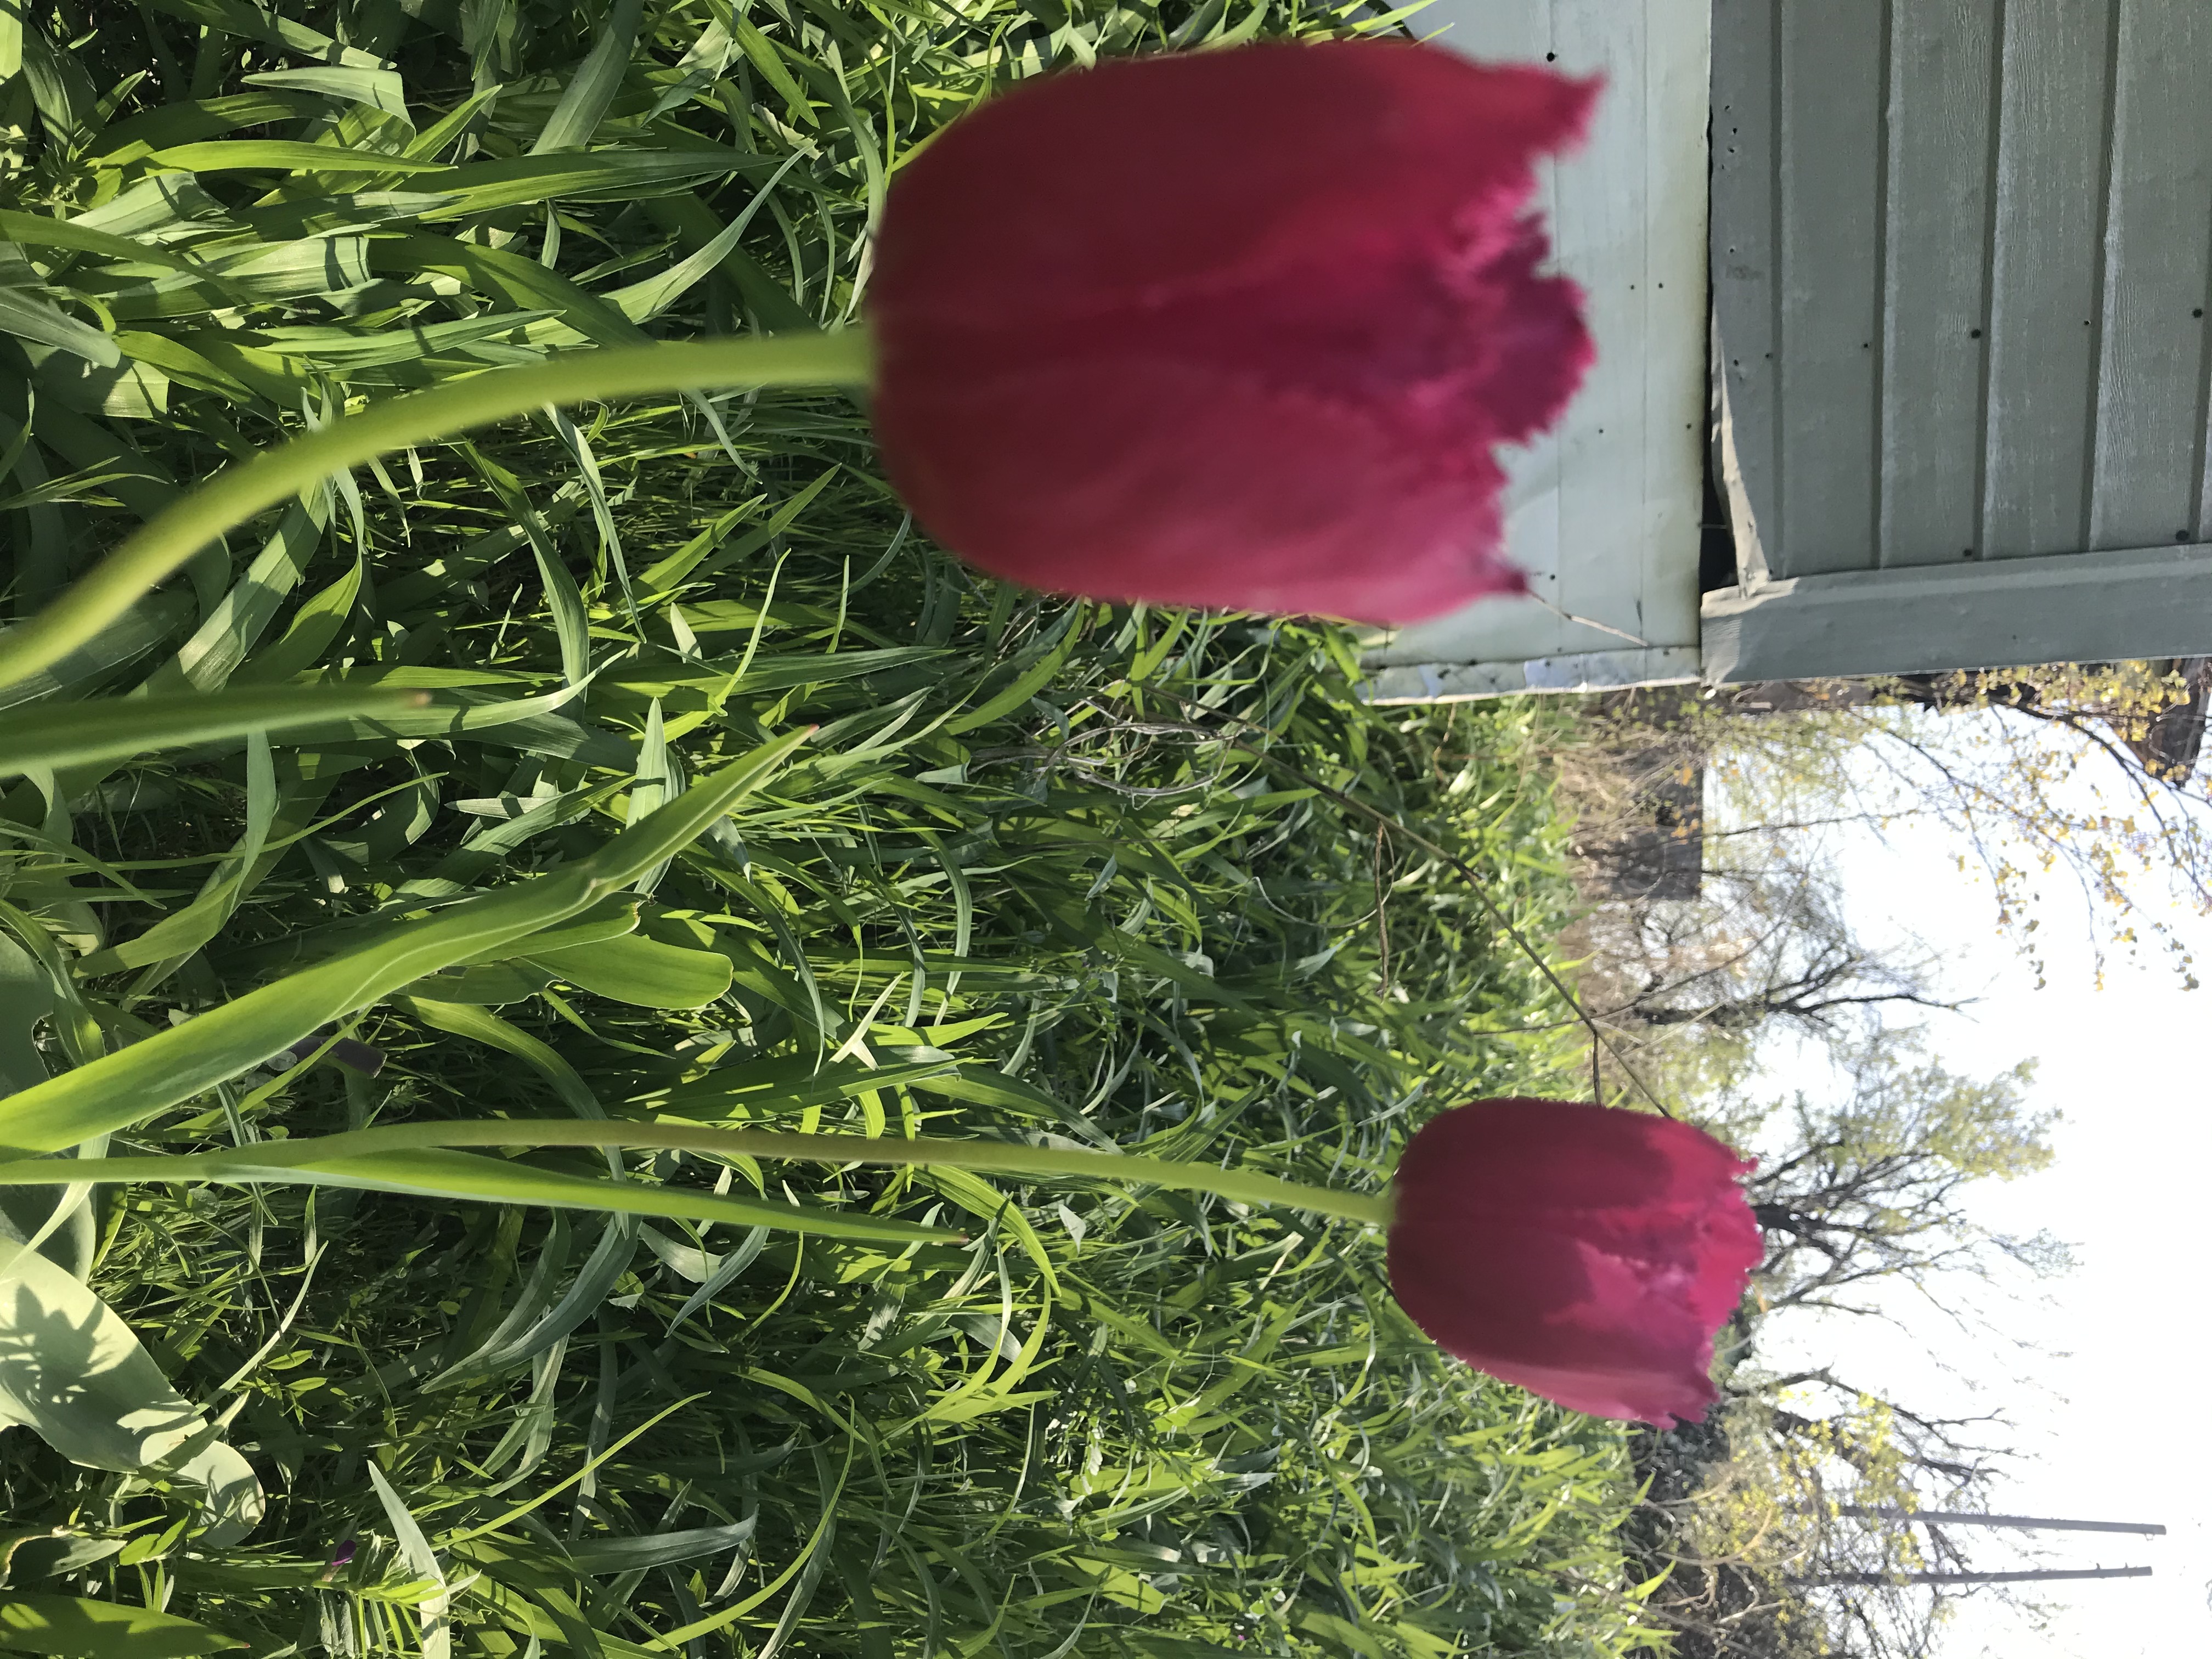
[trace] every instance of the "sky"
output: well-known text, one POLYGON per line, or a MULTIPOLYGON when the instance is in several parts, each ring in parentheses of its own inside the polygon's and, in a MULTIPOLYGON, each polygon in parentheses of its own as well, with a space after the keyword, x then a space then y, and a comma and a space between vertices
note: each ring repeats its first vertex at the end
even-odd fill
MULTIPOLYGON (((1992 1510, 2033 1516, 2164 1522, 2166 1538, 2055 1532, 2031 1535, 2045 1560, 2021 1563, 2002 1532, 1974 1545, 1976 1567, 2151 1565, 2154 1577, 2038 1586, 2057 1614, 2040 1631, 1983 1595, 1944 1635, 1943 1659, 2129 1659, 2212 1655, 2212 1440, 2202 1425, 2203 1381, 2212 1358, 2203 1266, 2212 1146, 2203 1057, 2212 988, 2192 992, 2152 952, 2138 965, 2112 955, 2101 989, 2081 913, 2054 905, 2037 936, 2048 972, 2044 989, 1996 932, 1990 890, 1958 870, 1954 844, 1939 832, 1908 825, 1840 834, 1834 844, 1854 921, 1870 942, 1917 936, 1942 955, 1950 994, 1978 999, 1965 1012, 1933 1014, 1925 1025, 1934 1052, 1954 1071, 1985 1076, 2033 1056, 2040 1063, 2030 1098, 2063 1111, 2047 1171, 1977 1189, 1976 1214, 1994 1229, 2026 1234, 2047 1227, 2075 1248, 2079 1267, 2044 1285, 2048 1302, 2007 1305, 2002 1326, 2044 1351, 2027 1355, 1968 1337, 1927 1309, 1911 1312, 1909 1334, 1811 1318, 1762 1347, 1763 1364, 1849 1359, 1842 1372, 1861 1386, 2003 1410, 2019 1426, 2014 1443, 2033 1455, 1992 1496, 1992 1510)), ((2201 962, 2212 963, 2212 922, 2174 912, 2201 962)))

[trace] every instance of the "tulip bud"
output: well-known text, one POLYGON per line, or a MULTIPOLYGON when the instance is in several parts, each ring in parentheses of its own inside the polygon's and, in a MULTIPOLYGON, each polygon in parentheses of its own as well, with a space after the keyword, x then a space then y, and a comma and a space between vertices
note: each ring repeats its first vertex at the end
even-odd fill
POLYGON ((1711 1379, 1714 1334, 1736 1306, 1764 1252, 1761 1234, 1737 1179, 1752 1165, 1693 1126, 1627 1110, 1515 1097, 1483 1101, 1443 1112, 1416 1133, 1397 1167, 1387 1253, 1392 1289, 1403 1310, 1442 1346, 1473 1365, 1578 1412, 1672 1427, 1677 1419, 1697 1421, 1719 1396, 1711 1379))
POLYGON ((1499 444, 1524 441, 1557 418, 1593 356, 1573 284, 1540 272, 1547 242, 1525 206, 1536 160, 1578 139, 1597 88, 1535 67, 1491 67, 1412 43, 1336 41, 1148 57, 1021 85, 951 125, 898 172, 885 207, 866 305, 880 364, 872 413, 888 473, 921 522, 949 548, 991 573, 1046 590, 1100 598, 1408 623, 1526 584, 1501 551, 1499 444))

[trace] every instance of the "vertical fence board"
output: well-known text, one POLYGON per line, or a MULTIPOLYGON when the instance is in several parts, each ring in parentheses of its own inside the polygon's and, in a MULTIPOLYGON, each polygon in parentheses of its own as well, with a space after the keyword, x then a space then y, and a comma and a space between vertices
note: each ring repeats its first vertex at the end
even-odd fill
POLYGON ((1976 550, 1983 433, 1982 391, 1986 345, 1995 36, 1998 0, 1913 0, 1893 9, 1891 48, 1881 418, 1880 561, 1886 567, 1957 562, 1976 550))
POLYGON ((2201 0, 2121 0, 2110 207, 2107 219, 2101 352, 2099 362, 2090 549, 2118 549, 2193 539, 2204 447, 2208 265, 2212 258, 2212 6, 2201 0))
POLYGON ((1875 561, 1877 376, 1875 345, 1880 331, 1882 154, 1880 141, 1886 6, 1881 0, 1785 0, 1780 13, 1780 130, 1783 187, 1780 205, 1781 532, 1769 556, 1778 577, 1871 568, 1875 561))
POLYGON ((1741 573, 1754 581, 1772 574, 1779 550, 1780 447, 1776 325, 1778 238, 1775 203, 1778 192, 1778 83, 1775 73, 1779 0, 1713 0, 1711 109, 1711 155, 1710 250, 1717 366, 1722 379, 1723 415, 1717 463, 1728 495, 1741 573))
POLYGON ((2081 551, 2087 534, 2110 95, 2109 70, 2115 0, 2007 0, 2003 15, 1982 552, 1993 559, 2081 551))
POLYGON ((1637 546, 1642 554, 1638 635, 1664 643, 1695 641, 1698 625, 1698 564, 1702 541, 1703 488, 1711 402, 1708 330, 1711 311, 1707 229, 1711 148, 1696 124, 1709 106, 1711 0, 1647 0, 1643 198, 1647 204, 1683 203, 1687 212, 1645 212, 1649 287, 1644 312, 1645 462, 1637 546))

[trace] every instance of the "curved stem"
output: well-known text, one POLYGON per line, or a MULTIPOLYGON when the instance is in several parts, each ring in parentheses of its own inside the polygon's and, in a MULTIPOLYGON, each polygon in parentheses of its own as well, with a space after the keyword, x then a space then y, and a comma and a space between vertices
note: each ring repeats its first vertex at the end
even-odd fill
POLYGON ((872 379, 872 349, 864 330, 841 332, 691 341, 572 353, 539 363, 495 369, 384 401, 270 449, 192 490, 148 521, 44 611, 0 635, 0 687, 28 678, 95 637, 143 596, 222 533, 330 476, 392 450, 431 441, 545 406, 631 396, 741 386, 865 386, 872 379))
POLYGON ((699 1152, 722 1156, 790 1159, 831 1164, 936 1165, 1029 1176, 1071 1176, 1211 1194, 1236 1202, 1291 1207, 1376 1227, 1388 1227, 1393 1214, 1389 1194, 1357 1194, 1296 1183, 1252 1172, 1127 1153, 969 1139, 894 1139, 745 1129, 719 1129, 684 1123, 592 1121, 490 1120, 397 1125, 315 1138, 258 1143, 221 1152, 123 1158, 33 1158, 0 1163, 0 1187, 162 1181, 283 1181, 289 1168, 306 1170, 391 1153, 470 1146, 587 1146, 699 1152))

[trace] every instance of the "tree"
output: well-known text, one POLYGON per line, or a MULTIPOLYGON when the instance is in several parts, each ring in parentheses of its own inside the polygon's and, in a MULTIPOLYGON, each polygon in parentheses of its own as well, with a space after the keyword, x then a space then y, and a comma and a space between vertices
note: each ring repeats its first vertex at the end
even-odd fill
POLYGON ((1608 975, 1604 1017, 1633 1029, 1702 1027, 1745 1036, 1771 1023, 1831 1044, 1862 1036, 1903 1012, 1958 1008, 1961 1003, 1938 994, 1935 964, 1925 951, 1876 949, 1860 938, 1849 918, 1835 875, 1791 848, 1758 842, 1723 842, 1705 867, 1702 894, 1695 901, 1617 904, 1589 933, 1605 943, 1608 975))
POLYGON ((1794 838, 1827 824, 1921 819, 1942 825, 1957 839, 1960 865, 1990 882, 1998 921, 2041 967, 2033 937, 2060 891, 2072 890, 2099 948, 2158 946, 2193 989, 2197 982, 2189 947, 2160 912, 2169 896, 2202 915, 2212 915, 2212 796, 2197 770, 2208 696, 2212 696, 2212 659, 2089 665, 2056 665, 1885 679, 1734 688, 1709 699, 1678 699, 1673 715, 1706 755, 1722 797, 1716 811, 1741 834, 1794 838))
POLYGON ((1973 1474, 1930 1481, 1905 1419, 1889 1402, 1870 1397, 1839 1397, 1817 1415, 1794 1411, 1756 1393, 1733 1400, 1714 1436, 1719 1448, 1677 1532, 1687 1581, 1710 1609, 1705 1622, 1725 1642, 1707 1641, 1705 1651, 1790 1656, 1863 1655, 1871 1659, 1916 1659, 1930 1652, 1948 1607, 1972 1588, 1937 1577, 1970 1570, 1960 1532, 1888 1518, 1922 1509, 1944 1513, 1928 1499, 1931 1484, 1943 1503, 1977 1508, 1984 1479, 1973 1474))
POLYGON ((2033 1061, 1984 1080, 1961 1077, 1924 1055, 1916 1034, 1884 1033, 1869 1038, 1846 1058, 1844 1090, 1826 1099, 1800 1091, 1788 1103, 1737 1110, 1729 1130, 1745 1143, 1759 1146, 1780 1130, 1780 1147, 1751 1177, 1747 1187, 1770 1249, 1759 1280, 1769 1308, 1806 1306, 1854 1314, 1875 1310, 1850 1294, 1877 1280, 1903 1280, 1926 1292, 1940 1274, 1965 1271, 1985 1277, 1998 1261, 2042 1274, 2066 1265, 2065 1249, 2045 1232, 2026 1239, 1990 1232, 1972 1218, 1962 1199, 1977 1181, 2009 1179, 2045 1167, 2052 1156, 2048 1134, 2058 1115, 2027 1103, 2033 1061))
POLYGON ((1675 1630, 1681 1655, 1901 1656, 1930 1652, 1948 1602, 1967 1594, 2009 1592, 1931 1579, 1972 1571, 1956 1531, 1862 1512, 1985 1510, 2012 1443, 2001 1413, 1884 1396, 1844 1359, 1761 1369, 1760 1343, 1778 1322, 1925 1314, 1956 1321, 1976 1340, 2002 1339, 1978 1287, 2021 1288, 2064 1265, 2065 1248, 2047 1234, 2014 1237, 1976 1221, 1972 1193, 2045 1166, 2054 1115, 2029 1105, 2030 1066, 1967 1077, 1941 1065, 1911 1028, 1959 1001, 1942 984, 1942 963, 1910 942, 1864 938, 1827 854, 1838 825, 1973 811, 1996 847, 1998 831, 2032 833, 2034 788, 2062 792, 2048 818, 2082 803, 2067 795, 2051 754, 2107 743, 2167 790, 2180 754, 2155 714, 2124 734, 2067 704, 2080 726, 2013 709, 1996 678, 1958 695, 1899 684, 1608 700, 1600 733, 1568 769, 1608 782, 1590 751, 1607 744, 1624 761, 1609 791, 1577 792, 1602 810, 1577 840, 1596 848, 1632 842, 1641 779, 1660 766, 1718 778, 1717 813, 1701 816, 1703 888, 1693 898, 1622 897, 1601 880, 1576 947, 1588 961, 1580 990, 1636 1065, 1684 1113, 1757 1154, 1749 1193, 1768 1243, 1754 1306, 1741 1319, 1727 1402, 1714 1423, 1640 1442, 1639 1468, 1650 1479, 1649 1562, 1672 1566, 1652 1618, 1675 1630), (1832 1076, 1778 1095, 1761 1072, 1832 1068, 1832 1076), (1989 727, 2026 758, 2008 771, 2002 754, 1978 755, 1989 727))
POLYGON ((1851 1511, 1986 1510, 2010 1456, 2010 1428, 2000 1408, 1941 1407, 1865 1386, 1846 1358, 1848 1341, 1825 1342, 1820 1363, 1782 1369, 1759 1360, 1784 1322, 1823 1317, 1846 1332, 1853 1320, 1934 1314, 1956 1322, 1978 1340, 2002 1340, 1966 1288, 1986 1284, 2009 1293, 2065 1265, 2065 1249, 2046 1234, 2021 1239, 1991 1231, 1973 1217, 1971 1189, 2046 1166, 2055 1115, 2028 1103, 2029 1065, 1985 1078, 1960 1075, 1929 1055, 1918 1035, 1876 1026, 1796 1047, 1794 1070, 1829 1060, 1829 1077, 1778 1097, 1747 1088, 1701 1102, 1705 1125, 1760 1158, 1747 1187, 1769 1248, 1746 1308, 1721 1346, 1729 1364, 1724 1403, 1709 1424, 1638 1438, 1638 1463, 1650 1493, 1638 1533, 1647 1560, 1673 1569, 1651 1615, 1676 1632, 1681 1659, 1789 1659, 1845 1654, 1896 1659, 1929 1653, 1949 1601, 2008 1589, 1927 1579, 1972 1569, 1971 1536, 1851 1511))

